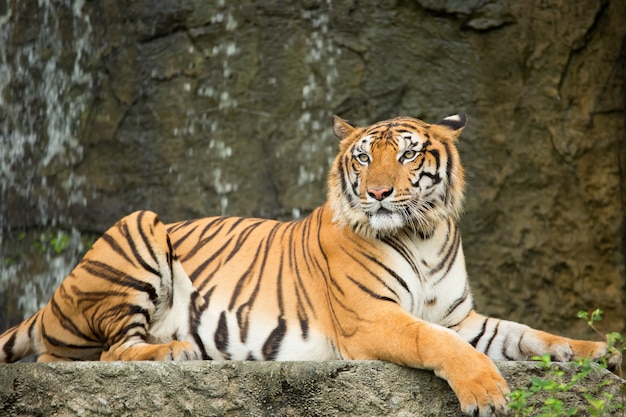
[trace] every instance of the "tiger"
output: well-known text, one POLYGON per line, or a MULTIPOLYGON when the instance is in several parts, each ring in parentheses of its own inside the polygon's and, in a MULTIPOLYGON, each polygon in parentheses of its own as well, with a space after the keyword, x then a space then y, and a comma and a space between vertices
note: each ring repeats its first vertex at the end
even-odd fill
POLYGON ((430 124, 416 118, 399 117, 362 127, 334 115, 332 130, 339 140, 339 151, 328 173, 327 201, 304 218, 283 222, 267 219, 235 217, 211 217, 164 224, 154 212, 144 210, 127 215, 104 233, 54 292, 48 303, 31 317, 0 335, 0 362, 12 362, 36 353, 38 361, 233 360, 382 360, 409 367, 431 370, 450 385, 466 415, 506 414, 508 387, 493 361, 517 361, 548 353, 555 362, 609 356, 612 367, 621 363, 620 353, 611 351, 605 342, 576 340, 543 332, 522 324, 482 315, 475 311, 464 260, 459 223, 464 198, 465 178, 456 143, 469 118, 463 112, 430 124))

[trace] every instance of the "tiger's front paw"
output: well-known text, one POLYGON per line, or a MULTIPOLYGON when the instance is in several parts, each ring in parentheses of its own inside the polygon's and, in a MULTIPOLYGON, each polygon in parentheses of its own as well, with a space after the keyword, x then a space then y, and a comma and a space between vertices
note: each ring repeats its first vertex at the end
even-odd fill
POLYGON ((485 357, 477 361, 473 359, 468 361, 468 365, 462 369, 456 368, 447 378, 460 403, 461 410, 468 415, 484 417, 491 416, 502 416, 508 414, 507 400, 506 397, 509 392, 507 384, 491 360, 485 357))
POLYGON ((576 340, 569 340, 569 345, 571 346, 573 353, 576 358, 590 358, 597 361, 605 359, 607 367, 611 372, 620 369, 622 361, 622 355, 616 348, 610 348, 605 342, 596 342, 576 340))
POLYGON ((565 362, 587 358, 598 361, 604 358, 607 362, 607 366, 609 370, 616 370, 621 366, 622 356, 618 350, 614 349, 609 349, 608 345, 604 342, 577 340, 557 336, 540 331, 536 331, 536 337, 524 339, 523 347, 527 352, 529 357, 550 354, 552 361, 565 362))

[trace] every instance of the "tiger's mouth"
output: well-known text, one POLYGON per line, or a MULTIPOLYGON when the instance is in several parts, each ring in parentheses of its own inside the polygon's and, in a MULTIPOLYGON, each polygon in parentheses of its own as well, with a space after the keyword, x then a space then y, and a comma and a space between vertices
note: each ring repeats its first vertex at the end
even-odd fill
POLYGON ((392 234, 406 225, 402 214, 397 211, 387 208, 381 205, 377 209, 368 211, 367 214, 369 221, 370 227, 378 233, 386 235, 392 234))
POLYGON ((368 217, 373 218, 371 217, 378 216, 391 216, 395 213, 393 211, 389 209, 382 206, 380 206, 377 210, 370 212, 368 212, 368 217))

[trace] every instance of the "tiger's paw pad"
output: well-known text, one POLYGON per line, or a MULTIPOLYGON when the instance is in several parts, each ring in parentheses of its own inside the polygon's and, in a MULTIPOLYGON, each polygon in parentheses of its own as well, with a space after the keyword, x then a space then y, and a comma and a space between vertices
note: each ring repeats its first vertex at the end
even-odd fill
POLYGON ((459 395, 459 399, 461 406, 461 410, 466 414, 473 416, 487 417, 490 416, 504 416, 508 415, 508 409, 506 396, 509 392, 505 382, 504 386, 497 383, 492 387, 488 387, 489 383, 484 383, 483 385, 469 389, 472 392, 469 392, 459 395))
POLYGON ((607 369, 612 372, 616 372, 621 375, 622 374, 621 370, 622 364, 622 353, 618 350, 614 348, 609 348, 604 356, 605 360, 606 358, 607 369))
POLYGON ((462 411, 468 415, 484 417, 491 416, 504 416, 508 414, 507 397, 509 390, 506 382, 499 373, 494 366, 493 369, 487 369, 469 376, 465 375, 455 384, 450 383, 459 400, 462 411))
POLYGON ((185 361, 186 360, 197 360, 201 359, 201 356, 190 342, 182 341, 173 341, 168 344, 170 352, 163 360, 185 361))
POLYGON ((620 369, 622 361, 622 354, 617 349, 610 347, 605 342, 594 342, 573 340, 571 343, 575 358, 590 358, 599 362, 605 361, 607 367, 611 372, 620 369))

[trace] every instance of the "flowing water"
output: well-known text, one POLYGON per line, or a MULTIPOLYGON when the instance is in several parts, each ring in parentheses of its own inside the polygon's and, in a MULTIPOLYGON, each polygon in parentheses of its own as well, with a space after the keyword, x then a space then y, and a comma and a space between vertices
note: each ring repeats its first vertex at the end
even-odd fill
POLYGON ((91 40, 92 32, 89 16, 82 14, 83 1, 66 1, 39 0, 36 5, 32 2, 4 2, 6 9, 0 8, 0 276, 0 329, 24 315, 32 314, 49 298, 51 291, 68 272, 84 251, 83 240, 68 214, 68 207, 86 205, 85 180, 70 168, 82 159, 83 149, 76 137, 83 115, 91 99, 92 75, 83 70, 84 62, 88 61, 92 49, 91 40), (25 29, 24 20, 35 18, 43 23, 34 29, 25 29), (28 269, 30 277, 23 276, 28 269), (39 261, 41 267, 32 266, 39 261))

